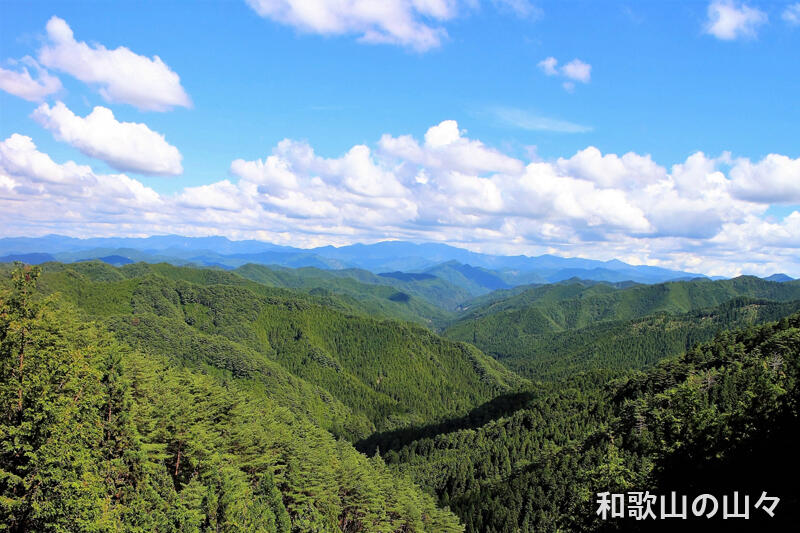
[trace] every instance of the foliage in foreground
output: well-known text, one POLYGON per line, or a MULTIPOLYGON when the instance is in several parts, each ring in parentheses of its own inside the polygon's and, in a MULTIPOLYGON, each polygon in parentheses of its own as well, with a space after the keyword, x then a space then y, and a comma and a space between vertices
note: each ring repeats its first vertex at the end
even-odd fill
POLYGON ((11 531, 310 531, 327 532, 462 531, 456 518, 423 493, 405 477, 391 473, 380 458, 367 459, 348 444, 270 401, 228 381, 170 365, 163 358, 142 355, 121 344, 96 324, 76 320, 77 311, 56 297, 39 300, 31 294, 39 271, 27 267, 14 270, 13 287, 0 297, 0 529, 11 531))

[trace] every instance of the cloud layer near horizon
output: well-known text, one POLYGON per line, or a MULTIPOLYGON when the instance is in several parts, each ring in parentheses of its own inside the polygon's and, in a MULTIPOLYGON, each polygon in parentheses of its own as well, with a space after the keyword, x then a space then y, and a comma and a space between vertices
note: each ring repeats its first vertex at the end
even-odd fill
POLYGON ((800 243, 800 212, 794 211, 778 221, 766 215, 770 205, 800 203, 800 160, 773 153, 756 162, 724 154, 714 158, 699 152, 668 168, 641 154, 604 154, 592 145, 567 158, 550 161, 523 161, 469 137, 450 119, 430 128, 422 140, 409 135, 383 135, 374 146, 355 145, 339 158, 323 158, 307 143, 286 139, 260 160, 235 159, 230 166, 231 178, 165 196, 122 174, 99 175, 86 166, 56 162, 37 149, 31 138, 15 134, 0 143, 0 222, 9 234, 138 235, 171 233, 252 238, 299 246, 377 241, 392 238, 447 242, 493 253, 554 253, 661 265, 714 274, 769 273, 783 269, 798 276, 796 256, 800 243))

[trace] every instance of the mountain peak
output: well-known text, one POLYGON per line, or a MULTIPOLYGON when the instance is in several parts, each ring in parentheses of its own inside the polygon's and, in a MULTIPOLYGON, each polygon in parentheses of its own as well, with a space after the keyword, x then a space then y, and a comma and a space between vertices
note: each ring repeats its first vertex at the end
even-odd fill
POLYGON ((783 273, 776 273, 762 279, 775 282, 786 282, 793 281, 795 279, 783 273))

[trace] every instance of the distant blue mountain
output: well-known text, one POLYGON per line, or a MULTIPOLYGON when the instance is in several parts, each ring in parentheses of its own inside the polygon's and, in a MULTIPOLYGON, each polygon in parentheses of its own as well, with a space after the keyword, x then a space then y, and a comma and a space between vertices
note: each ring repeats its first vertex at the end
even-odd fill
POLYGON ((169 250, 174 253, 210 250, 223 254, 248 253, 283 250, 291 251, 299 249, 252 240, 232 241, 224 237, 186 237, 174 235, 154 236, 143 238, 93 238, 81 239, 56 235, 48 235, 41 237, 0 238, 0 253, 27 253, 44 251, 51 254, 101 248, 112 249, 129 248, 145 252, 161 252, 169 250))
POLYGON ((238 267, 250 263, 266 265, 275 265, 294 268, 311 267, 333 270, 348 268, 349 264, 302 249, 285 248, 284 250, 267 251, 258 253, 240 253, 227 255, 209 252, 202 255, 189 257, 190 261, 204 265, 214 262, 228 265, 232 267, 238 267))
POLYGON ((45 253, 14 253, 0 257, 0 263, 6 263, 18 261, 32 265, 35 265, 56 260, 55 256, 45 253))
POLYGON ((128 264, 132 264, 134 261, 126 257, 119 255, 108 255, 110 256, 98 257, 99 260, 112 265, 116 266, 120 266, 128 264))
POLYGON ((458 286, 468 289, 475 295, 500 289, 505 289, 513 287, 503 280, 497 273, 487 269, 463 264, 455 260, 451 260, 428 269, 426 272, 446 280, 458 286))
POLYGON ((777 273, 764 278, 762 278, 768 281, 781 282, 785 282, 794 281, 794 279, 787 275, 783 273, 777 273))
POLYGON ((175 264, 235 268, 248 263, 283 266, 296 268, 310 266, 326 269, 360 268, 377 273, 395 272, 436 274, 437 266, 441 275, 471 286, 471 290, 491 290, 532 283, 552 283, 573 277, 610 282, 631 281, 642 283, 656 283, 676 279, 694 278, 701 275, 644 265, 630 265, 618 260, 604 261, 543 255, 537 257, 492 255, 479 253, 439 243, 415 243, 400 241, 389 241, 372 244, 357 244, 339 247, 327 246, 310 249, 282 246, 253 240, 233 241, 223 237, 185 237, 170 235, 141 238, 100 238, 80 239, 55 235, 41 237, 0 238, 0 252, 9 258, 28 257, 32 263, 56 259, 65 262, 116 256, 133 261, 168 262, 175 264))
POLYGON ((91 257, 80 259, 74 262, 101 261, 114 266, 121 266, 134 263, 134 261, 127 257, 120 255, 107 255, 109 256, 97 257, 91 257))
POLYGON ((398 271, 393 272, 379 273, 378 276, 389 278, 397 279, 403 281, 417 281, 430 279, 434 279, 437 277, 433 275, 425 273, 410 273, 398 271))

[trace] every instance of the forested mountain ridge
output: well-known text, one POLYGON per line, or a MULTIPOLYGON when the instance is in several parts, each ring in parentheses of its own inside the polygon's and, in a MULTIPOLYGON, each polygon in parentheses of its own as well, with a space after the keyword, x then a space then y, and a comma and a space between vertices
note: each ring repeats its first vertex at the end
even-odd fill
POLYGON ((611 292, 611 289, 629 288, 640 284, 631 281, 619 282, 613 282, 598 281, 576 278, 572 278, 555 283, 549 284, 538 283, 519 285, 506 289, 499 289, 487 294, 470 299, 464 302, 459 308, 462 317, 477 314, 487 314, 493 311, 517 307, 538 302, 550 301, 554 302, 570 298, 588 291, 590 287, 599 286, 599 293, 611 292), (512 297, 525 294, 521 298, 515 301, 512 297), (493 304, 502 302, 496 309, 493 304))
POLYGON ((408 274, 397 276, 390 273, 378 275, 360 269, 326 270, 310 267, 296 269, 250 264, 237 268, 234 272, 245 278, 270 286, 305 290, 315 294, 326 292, 355 300, 360 309, 374 316, 382 316, 420 323, 429 327, 439 328, 454 317, 453 312, 460 303, 471 297, 470 293, 437 277, 408 274))
POLYGON ((420 297, 445 309, 453 309, 462 302, 470 298, 469 292, 433 275, 423 273, 389 272, 375 274, 366 270, 354 268, 335 270, 327 270, 313 267, 293 268, 248 264, 234 270, 234 272, 248 279, 269 285, 290 288, 302 288, 307 289, 320 286, 333 280, 346 280, 351 279, 365 285, 377 285, 394 287, 420 297))
POLYGON ((519 334, 512 330, 494 330, 491 338, 483 337, 481 330, 474 330, 471 340, 519 374, 534 379, 552 381, 565 378, 575 373, 593 369, 603 369, 609 372, 623 374, 630 370, 644 369, 666 357, 678 355, 698 342, 706 341, 722 330, 778 319, 800 309, 800 300, 779 302, 741 297, 717 306, 675 315, 662 312, 631 320, 608 321, 577 329, 531 335, 519 334))
POLYGON ((769 282, 751 276, 719 281, 700 280, 628 287, 601 283, 566 283, 533 287, 522 292, 509 291, 507 298, 490 300, 469 310, 443 333, 448 337, 472 343, 522 375, 536 379, 554 379, 587 369, 600 368, 621 372, 644 368, 667 356, 677 355, 698 342, 709 340, 717 331, 780 318, 800 308, 800 284, 769 282))
POLYGON ((206 367, 258 382, 273 393, 278 404, 295 405, 323 427, 348 438, 362 438, 375 429, 391 429, 410 424, 418 424, 461 413, 495 396, 522 387, 526 382, 471 346, 442 339, 422 328, 405 323, 371 318, 350 312, 350 304, 334 296, 322 296, 269 287, 244 279, 231 272, 158 265, 137 264, 114 268, 100 263, 46 264, 39 284, 46 293, 58 291, 92 317, 100 317, 120 338, 143 350, 170 357, 182 364, 206 367))
POLYGON ((414 322, 437 329, 453 318, 452 310, 471 296, 466 291, 435 277, 421 279, 403 280, 358 269, 326 270, 310 267, 296 269, 248 264, 232 271, 173 266, 167 263, 145 263, 127 264, 118 269, 99 261, 85 261, 76 263, 48 263, 43 265, 46 272, 78 272, 95 281, 119 281, 149 274, 201 283, 216 283, 245 286, 259 294, 308 295, 307 299, 320 302, 324 305, 337 307, 349 313, 389 318, 414 322))
POLYGON ((518 293, 511 293, 507 298, 491 299, 478 305, 466 303, 470 308, 460 317, 460 321, 481 319, 500 312, 515 313, 527 312, 530 307, 541 309, 551 330, 583 327, 602 320, 616 320, 636 318, 657 312, 684 313, 694 310, 718 305, 740 296, 781 301, 800 299, 800 282, 778 282, 768 281, 752 276, 741 276, 728 280, 713 281, 706 279, 667 282, 653 285, 632 285, 577 281, 535 286, 518 293))
POLYGON ((436 507, 433 501, 405 477, 390 473, 380 459, 367 459, 346 443, 275 403, 263 393, 221 376, 206 375, 153 354, 145 355, 120 343, 95 323, 75 319, 81 313, 57 295, 42 299, 32 290, 39 272, 27 267, 14 271, 12 283, 0 292, 0 523, 6 531, 265 531, 285 533, 301 531, 456 532, 464 530, 453 515, 436 507))
POLYGON ((465 289, 471 296, 477 296, 485 294, 495 290, 510 288, 511 285, 505 282, 497 273, 487 269, 460 263, 456 261, 449 261, 433 267, 429 268, 425 272, 445 280, 452 284, 465 289))

